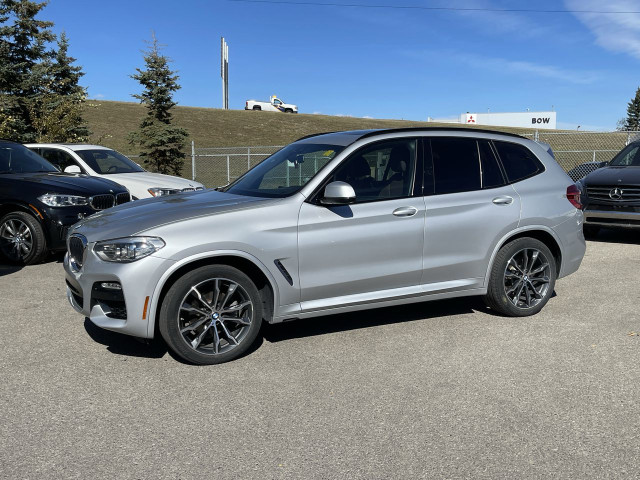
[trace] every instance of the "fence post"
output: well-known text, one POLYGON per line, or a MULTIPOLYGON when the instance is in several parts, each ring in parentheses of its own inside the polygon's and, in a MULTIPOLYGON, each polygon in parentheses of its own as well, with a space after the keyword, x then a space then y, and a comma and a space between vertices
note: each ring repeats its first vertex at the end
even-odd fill
POLYGON ((251 152, 251 147, 248 147, 247 160, 247 169, 249 170, 251 167, 251 155, 250 150, 251 152))
POLYGON ((195 144, 193 140, 192 139, 191 146, 191 154, 192 174, 192 180, 196 181, 195 180, 196 176, 196 168, 195 161, 196 163, 195 156, 195 144))
POLYGON ((537 143, 539 140, 539 130, 536 129, 534 135, 534 139, 537 143))
POLYGON ((628 132, 627 133, 626 145, 624 146, 628 146, 630 142, 631 138, 630 139, 630 134, 631 132, 630 131, 628 132))
POLYGON ((596 152, 594 149, 593 154, 593 162, 596 162, 596 152))
POLYGON ((230 182, 230 162, 229 155, 226 156, 227 175, 227 180, 229 184, 230 182))

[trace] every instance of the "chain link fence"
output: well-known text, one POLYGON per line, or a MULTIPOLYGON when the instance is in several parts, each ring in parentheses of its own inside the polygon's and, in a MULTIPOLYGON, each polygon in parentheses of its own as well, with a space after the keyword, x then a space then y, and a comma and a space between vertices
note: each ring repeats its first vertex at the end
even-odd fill
MULTIPOLYGON (((640 132, 570 132, 532 131, 521 135, 550 145, 558 162, 573 180, 578 180, 601 166, 603 162, 609 161, 623 148, 629 143, 640 139, 640 132)), ((182 177, 194 179, 209 187, 222 186, 234 180, 281 148, 282 146, 203 147, 198 147, 192 142, 190 155, 187 159, 182 173, 182 177)))

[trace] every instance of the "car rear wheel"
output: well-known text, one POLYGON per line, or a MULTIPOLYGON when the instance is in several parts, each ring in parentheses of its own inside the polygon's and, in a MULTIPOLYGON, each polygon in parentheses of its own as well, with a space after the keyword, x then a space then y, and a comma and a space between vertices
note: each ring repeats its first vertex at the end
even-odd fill
POLYGON ((159 321, 160 332, 167 343, 176 354, 187 361, 196 364, 216 364, 233 360, 247 351, 258 335, 262 320, 262 301, 257 288, 248 276, 233 267, 221 265, 214 265, 199 268, 185 275, 175 282, 168 292, 162 304, 159 321))
POLYGON ((487 294, 484 302, 495 311, 508 316, 528 316, 538 313, 546 304, 553 293, 556 277, 556 264, 554 256, 545 244, 535 238, 519 238, 503 246, 497 254, 490 276, 487 294))
POLYGON ((42 227, 35 217, 25 212, 13 212, 6 215, 0 219, 0 251, 5 259, 11 263, 15 264, 30 265, 39 263, 47 254, 46 243, 46 239, 42 227))
POLYGON ((256 111, 262 110, 261 109, 261 107, 259 106, 253 106, 253 110, 256 111))

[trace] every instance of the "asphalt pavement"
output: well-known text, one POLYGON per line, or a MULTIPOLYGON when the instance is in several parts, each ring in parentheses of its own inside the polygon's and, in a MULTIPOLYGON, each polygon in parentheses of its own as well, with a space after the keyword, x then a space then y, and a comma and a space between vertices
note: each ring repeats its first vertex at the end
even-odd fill
POLYGON ((0 265, 0 478, 286 479, 587 478, 638 478, 640 453, 640 233, 606 232, 590 243, 580 271, 556 283, 556 294, 542 312, 534 317, 514 319, 494 315, 477 299, 456 299, 265 326, 262 340, 246 357, 223 365, 207 367, 190 366, 173 358, 161 343, 147 345, 132 338, 100 330, 71 309, 66 300, 61 257, 55 257, 45 264, 21 269, 0 265))

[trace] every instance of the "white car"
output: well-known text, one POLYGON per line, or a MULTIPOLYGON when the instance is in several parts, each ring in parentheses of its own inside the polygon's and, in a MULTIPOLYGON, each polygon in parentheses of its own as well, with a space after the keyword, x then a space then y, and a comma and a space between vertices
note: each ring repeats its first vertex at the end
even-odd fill
POLYGON ((263 102, 255 100, 247 100, 245 104, 245 110, 258 110, 278 112, 291 113, 298 113, 298 109, 297 105, 289 104, 285 103, 274 95, 270 97, 270 102, 263 102))
POLYGON ((134 200, 188 191, 203 190, 204 186, 201 183, 179 177, 149 172, 130 159, 114 150, 99 145, 79 144, 33 144, 25 144, 25 146, 37 153, 66 173, 83 173, 88 175, 107 178, 126 187, 130 192, 134 200))

